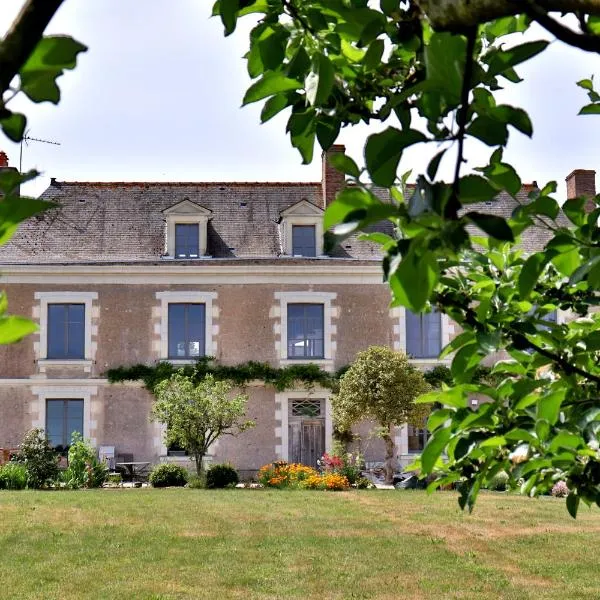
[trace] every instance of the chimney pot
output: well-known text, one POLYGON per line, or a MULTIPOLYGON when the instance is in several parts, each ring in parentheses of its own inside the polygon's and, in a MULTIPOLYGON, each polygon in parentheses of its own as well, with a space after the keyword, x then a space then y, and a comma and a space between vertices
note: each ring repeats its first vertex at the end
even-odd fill
POLYGON ((345 152, 345 146, 341 144, 336 144, 331 146, 328 150, 322 153, 322 182, 323 208, 326 209, 333 201, 338 193, 345 186, 345 175, 332 166, 328 160, 331 155, 345 152))
POLYGON ((584 195, 588 200, 585 205, 585 211, 589 213, 596 208, 596 204, 592 199, 596 196, 595 179, 595 170, 576 169, 569 174, 566 178, 567 190, 567 199, 573 199, 584 195))

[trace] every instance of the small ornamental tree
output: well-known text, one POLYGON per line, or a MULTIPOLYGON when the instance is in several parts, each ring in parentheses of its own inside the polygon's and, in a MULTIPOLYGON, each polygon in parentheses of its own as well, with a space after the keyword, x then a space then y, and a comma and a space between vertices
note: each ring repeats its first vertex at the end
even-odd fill
POLYGON ((253 421, 243 421, 248 397, 242 393, 231 397, 232 384, 227 381, 217 381, 210 375, 199 381, 194 381, 194 375, 185 375, 181 369, 169 378, 160 382, 155 388, 156 400, 152 409, 152 419, 167 425, 166 444, 177 444, 186 450, 195 461, 197 474, 201 476, 203 469, 202 460, 213 443, 223 435, 235 435, 253 426, 253 421))
POLYGON ((363 420, 374 420, 379 427, 378 433, 386 444, 385 471, 385 482, 391 484, 396 465, 396 449, 394 441, 394 427, 409 423, 422 428, 427 409, 414 403, 417 397, 430 389, 421 372, 409 363, 406 354, 394 351, 387 347, 379 346, 372 346, 365 351, 360 352, 348 371, 342 376, 338 394, 332 398, 333 418, 339 430, 348 430, 354 424, 363 420))

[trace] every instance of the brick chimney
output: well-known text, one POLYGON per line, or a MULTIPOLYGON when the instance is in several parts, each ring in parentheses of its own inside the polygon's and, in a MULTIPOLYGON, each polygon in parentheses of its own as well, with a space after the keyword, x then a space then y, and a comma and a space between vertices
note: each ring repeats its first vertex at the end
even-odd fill
POLYGON ((6 168, 9 166, 8 157, 6 153, 4 151, 0 151, 0 169, 2 168, 6 168))
POLYGON ((345 181, 345 175, 336 169, 330 164, 328 159, 332 154, 345 153, 345 146, 338 144, 330 147, 327 151, 322 153, 322 182, 323 204, 324 210, 334 200, 337 193, 344 187, 345 181))
POLYGON ((595 180, 595 176, 596 172, 594 170, 576 169, 566 177, 567 191, 567 199, 571 199, 582 196, 586 196, 588 200, 585 205, 585 211, 590 212, 596 208, 596 204, 591 199, 596 195, 595 180))
MULTIPOLYGON (((8 157, 4 151, 0 151, 0 172, 7 171, 11 171, 18 175, 18 170, 14 167, 10 167, 8 157)), ((17 185, 16 190, 16 195, 20 197, 20 185, 17 185)), ((2 196, 2 192, 0 192, 0 197, 2 196)))

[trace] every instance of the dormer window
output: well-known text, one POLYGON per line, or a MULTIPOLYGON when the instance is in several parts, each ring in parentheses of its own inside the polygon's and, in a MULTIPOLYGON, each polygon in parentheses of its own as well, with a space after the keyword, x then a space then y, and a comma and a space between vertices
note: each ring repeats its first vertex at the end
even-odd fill
POLYGON ((193 224, 175 223, 175 258, 199 258, 199 224, 195 223, 193 224))
POLYGON ((281 212, 281 233, 283 254, 295 257, 315 257, 323 255, 323 228, 322 224, 323 210, 307 200, 302 200, 281 212))
POLYGON ((316 225, 292 225, 292 252, 293 256, 316 257, 316 225))
POLYGON ((211 211, 187 199, 163 211, 166 223, 165 257, 177 259, 196 259, 206 255, 207 243, 207 224, 212 215, 211 211))

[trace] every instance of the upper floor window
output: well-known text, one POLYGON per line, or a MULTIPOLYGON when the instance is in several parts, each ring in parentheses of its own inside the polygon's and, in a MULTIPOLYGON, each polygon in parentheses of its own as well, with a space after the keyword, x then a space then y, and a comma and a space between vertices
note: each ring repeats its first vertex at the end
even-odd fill
POLYGON ((416 314, 406 309, 406 353, 413 358, 437 358, 441 351, 442 342, 441 321, 441 313, 434 311, 427 313, 416 314))
POLYGON ((165 257, 177 259, 196 258, 206 255, 208 234, 208 222, 213 212, 186 199, 163 211, 166 224, 165 257))
POLYGON ((84 430, 84 399, 48 399, 46 402, 46 435, 50 444, 59 452, 66 453, 71 443, 73 433, 78 432, 83 436, 84 430))
POLYGON ((175 226, 175 258, 199 258, 199 224, 195 223, 188 224, 176 223, 175 226))
POLYGON ((168 357, 176 359, 189 359, 198 358, 205 355, 205 345, 206 315, 205 304, 195 303, 169 303, 168 308, 168 357))
POLYGON ((295 256, 316 257, 316 248, 315 225, 292 225, 292 254, 295 256))
POLYGON ((47 359, 85 359, 85 304, 81 303, 70 304, 48 304, 47 359))
POLYGON ((323 229, 322 222, 324 210, 304 199, 280 212, 281 220, 282 249, 284 255, 292 256, 315 257, 323 254, 323 229))
POLYGON ((288 358, 324 358, 324 304, 293 303, 287 305, 287 336, 288 358))

